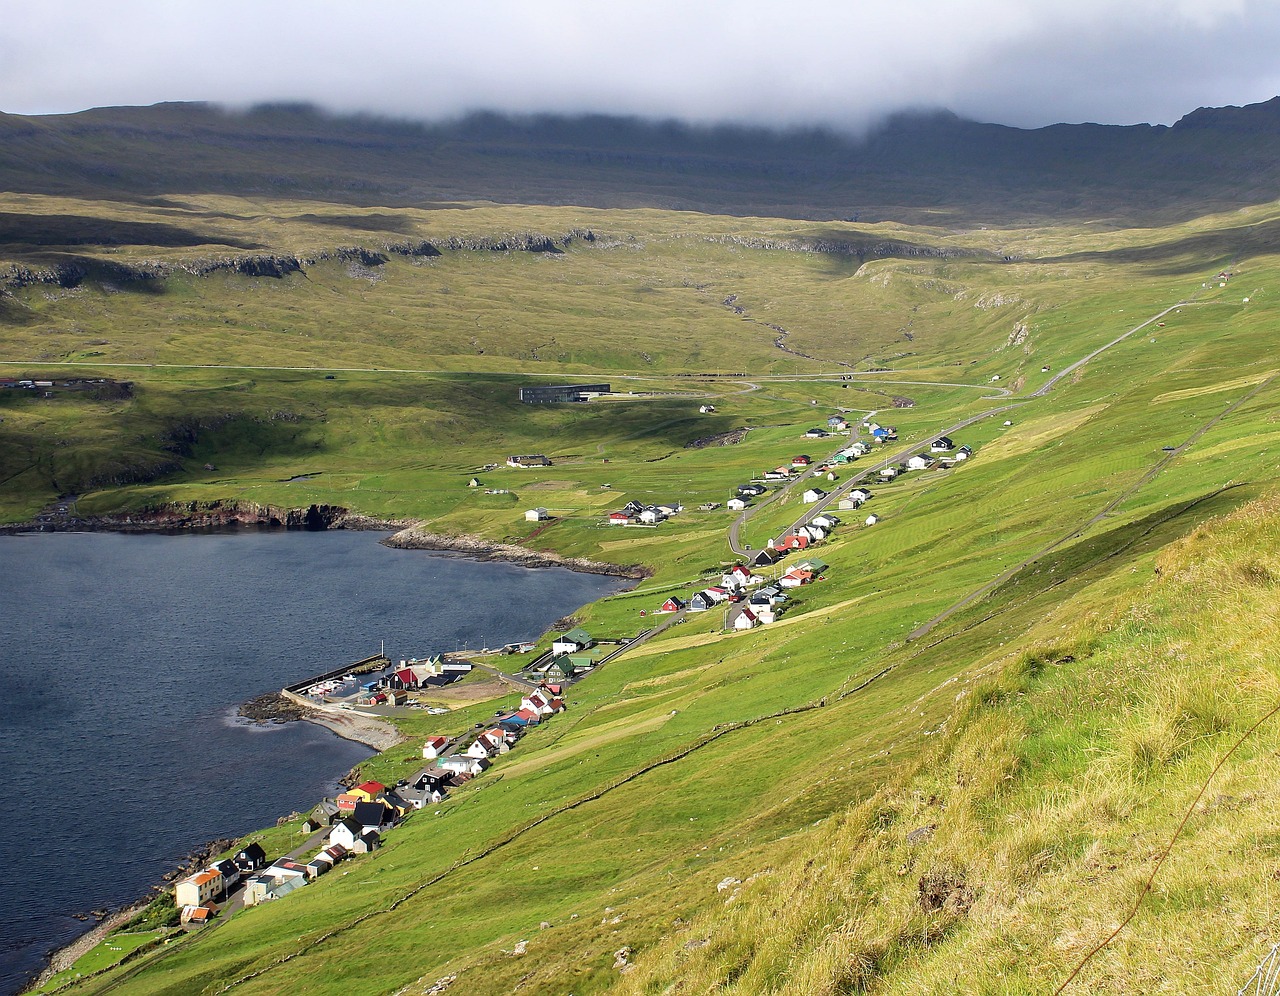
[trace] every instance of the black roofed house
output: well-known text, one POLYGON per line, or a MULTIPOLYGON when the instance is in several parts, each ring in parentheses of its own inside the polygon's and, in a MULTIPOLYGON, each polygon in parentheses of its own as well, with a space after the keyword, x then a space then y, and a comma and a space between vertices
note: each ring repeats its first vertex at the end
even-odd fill
POLYGON ((352 817, 359 825, 362 832, 372 829, 378 829, 388 822, 389 813, 387 807, 381 802, 361 802, 356 804, 352 817))
POLYGON ((259 843, 254 842, 237 853, 232 860, 242 873, 259 869, 266 864, 267 860, 266 852, 259 843))
POLYGON ((353 849, 355 853, 369 853, 378 848, 381 843, 381 836, 377 830, 368 830, 357 839, 354 844, 353 849))
POLYGON ((224 893, 239 882, 241 875, 240 870, 233 861, 228 859, 213 863, 210 867, 220 872, 222 876, 223 889, 224 893))
POLYGON ((776 564, 780 557, 775 550, 767 549, 762 549, 755 554, 750 562, 752 566, 759 567, 767 567, 776 564))
POLYGON ((689 611, 704 611, 709 609, 718 604, 718 600, 713 594, 708 591, 698 591, 690 600, 688 604, 689 611))
POLYGON ((955 444, 951 438, 946 436, 942 436, 932 442, 930 447, 931 451, 936 453, 943 452, 947 452, 955 448, 955 444))

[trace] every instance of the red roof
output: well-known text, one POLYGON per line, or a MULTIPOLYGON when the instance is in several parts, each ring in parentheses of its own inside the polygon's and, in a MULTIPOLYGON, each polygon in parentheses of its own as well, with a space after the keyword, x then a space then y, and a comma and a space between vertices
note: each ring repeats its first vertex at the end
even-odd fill
POLYGON ((406 668, 395 673, 396 678, 405 683, 413 682, 417 681, 417 675, 410 669, 406 668))
POLYGON ((562 689, 561 685, 557 684, 545 684, 543 687, 549 692, 554 695, 559 695, 562 689))
POLYGON ((448 742, 446 737, 437 735, 428 738, 426 743, 431 746, 442 746, 448 742))
POLYGON ((368 781, 356 787, 358 791, 362 791, 372 795, 375 795, 385 791, 385 786, 381 783, 374 781, 368 781))
POLYGON ((527 721, 531 720, 535 720, 539 718, 537 713, 528 709, 522 709, 513 714, 527 721))
POLYGON ((554 709, 560 710, 565 708, 565 704, 562 698, 554 698, 550 704, 554 709))

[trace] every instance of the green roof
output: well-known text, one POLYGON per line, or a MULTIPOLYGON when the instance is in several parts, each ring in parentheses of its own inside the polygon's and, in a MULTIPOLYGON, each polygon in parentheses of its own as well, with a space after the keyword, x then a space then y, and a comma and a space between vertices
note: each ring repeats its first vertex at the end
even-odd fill
POLYGON ((561 640, 570 640, 583 645, 593 642, 592 638, 588 632, 581 628, 574 628, 556 639, 561 640))
POLYGON ((828 569, 829 565, 824 561, 818 558, 809 558, 801 562, 809 565, 809 569, 815 573, 819 573, 828 569))

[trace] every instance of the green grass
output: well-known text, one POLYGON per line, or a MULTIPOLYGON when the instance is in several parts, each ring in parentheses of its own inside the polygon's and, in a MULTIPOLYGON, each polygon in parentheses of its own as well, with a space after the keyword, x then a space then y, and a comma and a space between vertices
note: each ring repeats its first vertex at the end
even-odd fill
MULTIPOLYGON (((279 281, 179 277, 156 295, 22 292, 31 321, 5 326, 7 347, 70 358, 87 338, 108 338, 114 361, 179 365, 100 370, 137 381, 129 401, 3 398, 0 501, 12 521, 77 483, 83 512, 227 498, 290 507, 321 502, 505 541, 529 540, 523 508, 546 505, 558 519, 530 543, 568 555, 650 566, 653 577, 580 613, 597 636, 631 635, 670 591, 687 594, 729 560, 726 514, 696 508, 800 451, 823 456, 845 441, 799 438, 838 406, 897 425, 901 440, 839 472, 845 478, 963 418, 1026 401, 953 435, 976 453, 952 471, 919 471, 884 486, 821 547, 828 579, 801 590, 779 626, 722 636, 718 612, 702 614, 572 687, 569 711, 527 737, 486 774, 389 835, 386 848, 282 901, 248 911, 138 967, 76 991, 207 992, 240 978, 235 992, 417 993, 454 971, 467 991, 771 992, 944 991, 958 965, 972 991, 1044 991, 1122 906, 1190 786, 1274 680, 1272 607, 1276 385, 1263 386, 1273 357, 1275 258, 1244 247, 1229 289, 1200 287, 1219 257, 1171 262, 1162 248, 1235 226, 1223 217, 1168 231, 994 230, 955 237, 984 249, 1017 244, 1020 263, 888 258, 857 267, 820 255, 744 248, 729 232, 794 230, 795 224, 616 211, 593 219, 617 244, 573 245, 556 259, 455 252, 422 267, 394 259, 377 282, 329 262, 279 281), (516 387, 587 373, 651 395, 624 402, 538 408, 517 403, 516 387), (1042 399, 1026 400, 1052 373, 1176 301, 1200 300, 1103 354, 1042 399), (628 500, 682 500, 687 511, 652 531, 609 527, 603 516, 628 500), (478 474, 497 497, 464 486, 479 467, 515 452, 547 452, 552 468, 478 474), (182 469, 147 482, 91 483, 122 468, 177 458, 182 469), (950 908, 922 910, 916 888, 923 878, 960 885, 950 908), (914 628, 992 582, 995 588, 916 641, 914 628), (688 449, 689 440, 751 425, 738 446, 688 449), (759 384, 680 377, 731 363, 759 384), (783 326, 800 360, 772 347, 773 332, 748 318, 783 326), (329 382, 316 370, 244 369, 258 366, 353 366, 329 382), (634 949, 638 968, 621 976, 610 966, 622 945, 634 949), (851 382, 806 376, 888 367, 851 382), (906 833, 936 823, 927 844, 907 844, 906 833), (743 880, 738 900, 715 888, 725 877, 743 880), (701 390, 715 392, 715 415, 698 415, 701 390), (555 335, 554 361, 529 355, 555 335), (991 398, 994 375, 1018 397, 991 398), (1184 454, 1163 453, 1209 427, 1184 454), (914 408, 890 409, 893 394, 910 395, 914 408), (538 362, 548 376, 516 375, 538 362)), ((1092 977, 1095 990, 1150 991, 1158 952, 1184 943, 1176 924, 1214 920, 1224 905, 1198 867, 1222 868, 1235 912, 1262 893, 1244 872, 1245 839, 1269 854, 1266 741, 1239 777, 1252 809, 1202 836, 1232 861, 1199 850, 1152 900, 1149 941, 1129 941, 1092 977)), ((1168 973, 1179 992, 1246 975, 1247 937, 1273 932, 1269 914, 1233 914, 1190 939, 1198 967, 1168 973)), ((386 782, 419 765, 419 738, 483 723, 497 706, 480 702, 444 716, 397 719, 410 741, 359 769, 386 782)), ((576 209, 440 211, 421 226, 570 223, 576 209)), ((799 514, 798 492, 758 507, 744 535, 757 546, 799 514)), ((287 849, 297 830, 288 825, 261 834, 273 854, 287 849)), ((300 245, 316 233, 285 222, 271 243, 300 245)))

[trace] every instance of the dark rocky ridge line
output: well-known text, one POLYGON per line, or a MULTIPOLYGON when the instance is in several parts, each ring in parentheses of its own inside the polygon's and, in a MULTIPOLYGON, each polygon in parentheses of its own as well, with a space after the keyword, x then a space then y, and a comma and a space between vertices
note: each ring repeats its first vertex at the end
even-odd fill
POLYGON ((340 246, 303 255, 258 252, 226 256, 202 257, 176 262, 147 262, 128 264, 89 257, 74 257, 40 266, 12 263, 6 271, 0 271, 0 291, 12 291, 43 285, 72 290, 92 278, 118 283, 157 282, 181 273, 202 277, 218 273, 233 273, 250 277, 282 278, 328 261, 355 263, 371 268, 389 263, 390 255, 423 258, 440 257, 444 251, 561 253, 574 241, 594 244, 598 235, 589 229, 574 229, 559 235, 529 232, 492 236, 451 236, 439 242, 425 240, 384 242, 375 249, 360 245, 340 246))

